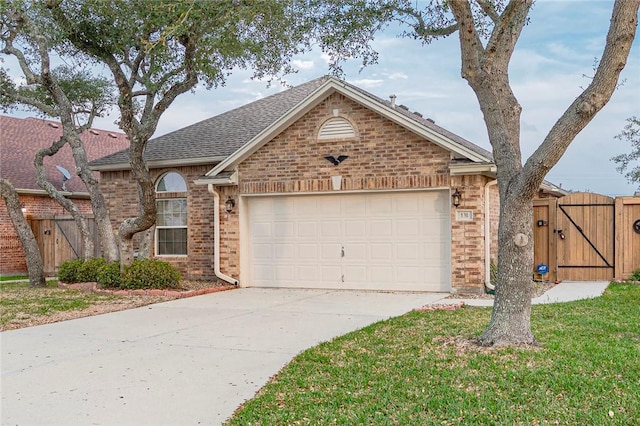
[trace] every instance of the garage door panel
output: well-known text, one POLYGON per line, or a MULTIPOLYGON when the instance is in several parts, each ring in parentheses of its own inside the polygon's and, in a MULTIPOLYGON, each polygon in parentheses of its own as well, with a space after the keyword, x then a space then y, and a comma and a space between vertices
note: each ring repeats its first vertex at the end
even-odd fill
POLYGON ((299 282, 310 282, 317 281, 320 277, 320 272, 317 266, 313 265, 298 265, 296 269, 297 269, 297 278, 299 282))
POLYGON ((327 244, 321 244, 321 259, 324 261, 340 261, 341 257, 342 246, 337 243, 331 243, 327 244))
POLYGON ((276 240, 290 238, 295 236, 295 224, 291 222, 278 221, 273 223, 273 233, 272 235, 276 240))
POLYGON ((362 216, 366 215, 366 200, 361 197, 345 197, 342 203, 342 209, 344 213, 347 213, 345 217, 362 216))
POLYGON ((395 206, 395 213, 403 215, 417 215, 421 212, 420 203, 420 199, 415 197, 403 197, 396 200, 395 206))
POLYGON ((416 284, 423 281, 424 277, 422 273, 422 268, 411 266, 407 266, 403 267, 397 267, 395 273, 396 279, 400 282, 411 283, 416 284))
POLYGON ((273 281, 275 277, 274 270, 273 266, 268 264, 254 264, 254 274, 258 277, 259 281, 263 283, 273 281))
POLYGON ((416 242, 417 243, 399 243, 395 244, 395 258, 400 261, 404 260, 405 262, 407 261, 414 262, 420 258, 422 250, 420 248, 420 244, 416 242))
POLYGON ((371 214, 376 215, 380 215, 387 216, 393 212, 393 205, 389 197, 371 196, 368 201, 368 209, 371 214))
POLYGON ((311 237, 315 238, 317 235, 317 230, 316 226, 317 226, 316 222, 310 222, 304 221, 296 224, 296 233, 295 237, 300 238, 307 238, 311 237))
MULTIPOLYGON (((271 257, 271 255, 275 256, 275 259, 284 260, 295 260, 295 244, 273 244, 274 252, 272 253, 264 253, 266 257, 271 257)), ((262 245, 271 252, 272 246, 264 244, 266 245, 262 245)))
POLYGON ((267 261, 271 260, 272 256, 272 248, 271 244, 255 244, 253 252, 253 259, 257 261, 267 261))
POLYGON ((419 218, 413 219, 400 219, 395 221, 395 236, 399 238, 410 237, 413 239, 419 230, 419 218))
POLYGON ((328 220, 319 224, 320 228, 320 234, 323 241, 329 240, 336 241, 340 241, 341 235, 341 222, 338 220, 328 220))
POLYGON ((275 278, 275 282, 293 282, 296 278, 296 274, 295 267, 290 265, 288 266, 278 266, 274 268, 275 278))
POLYGON ((380 220, 382 219, 375 219, 367 221, 367 231, 370 238, 374 240, 382 238, 386 239, 393 236, 393 223, 392 219, 380 220))
POLYGON ((313 260, 317 259, 318 255, 318 248, 316 244, 297 244, 297 254, 300 259, 309 259, 313 260))
POLYGON ((379 262, 388 259, 392 258, 393 254, 393 245, 389 243, 373 243, 369 245, 370 253, 370 260, 379 262))
POLYGON ((272 222, 261 222, 255 221, 257 222, 252 223, 251 230, 253 236, 258 237, 272 237, 272 222))
POLYGON ((410 192, 255 197, 248 200, 250 240, 249 284, 258 286, 419 291, 437 291, 448 290, 450 286, 450 248, 449 199, 447 191, 410 192))
POLYGON ((320 268, 321 272, 321 277, 323 282, 333 282, 342 281, 342 268, 338 265, 324 265, 320 268))
POLYGON ((359 240, 366 239, 367 235, 367 228, 366 224, 363 220, 360 219, 356 220, 345 220, 345 228, 343 234, 349 239, 355 239, 359 240))
POLYGON ((366 262, 368 258, 368 244, 362 243, 350 243, 345 249, 345 254, 344 258, 346 262, 366 262))

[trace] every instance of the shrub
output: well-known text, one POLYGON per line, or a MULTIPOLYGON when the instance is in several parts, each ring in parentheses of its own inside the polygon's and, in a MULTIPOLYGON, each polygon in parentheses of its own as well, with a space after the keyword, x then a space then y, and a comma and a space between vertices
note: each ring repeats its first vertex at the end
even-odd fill
POLYGON ((96 280, 101 287, 111 289, 116 289, 121 287, 121 283, 120 261, 115 261, 110 263, 103 266, 100 270, 97 275, 97 280, 96 280))
POLYGON ((629 278, 630 281, 640 281, 640 268, 634 270, 629 278))
POLYGON ((121 288, 132 289, 176 289, 180 287, 181 275, 176 269, 166 262, 155 259, 144 259, 142 260, 134 260, 133 264, 125 268, 122 278, 121 288))
POLYGON ((83 258, 76 259, 65 261, 60 264, 58 271, 58 277, 59 281, 69 283, 79 282, 78 277, 78 272, 80 268, 84 262, 83 258))
POLYGON ((95 282, 101 269, 106 265, 106 261, 102 258, 92 258, 84 261, 79 267, 77 271, 77 282, 95 282))

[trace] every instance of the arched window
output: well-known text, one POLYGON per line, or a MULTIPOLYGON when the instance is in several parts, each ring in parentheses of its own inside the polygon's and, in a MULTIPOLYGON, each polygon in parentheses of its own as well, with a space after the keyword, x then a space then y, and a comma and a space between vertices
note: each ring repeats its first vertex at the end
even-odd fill
POLYGON ((343 118, 339 117, 335 117, 330 119, 323 124, 319 131, 318 136, 319 140, 329 139, 346 138, 356 137, 356 133, 351 123, 347 120, 343 118))
POLYGON ((156 255, 163 256, 176 256, 187 255, 187 223, 188 223, 186 194, 187 190, 186 182, 181 175, 175 172, 169 172, 162 176, 159 180, 156 186, 157 219, 156 224, 156 255))

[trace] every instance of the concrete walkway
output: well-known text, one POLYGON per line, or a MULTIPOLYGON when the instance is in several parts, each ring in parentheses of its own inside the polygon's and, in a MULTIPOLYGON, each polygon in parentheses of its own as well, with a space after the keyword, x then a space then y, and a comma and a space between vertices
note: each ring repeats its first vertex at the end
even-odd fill
MULTIPOLYGON (((583 299, 595 298, 601 296, 609 284, 609 281, 585 282, 580 282, 564 281, 559 284, 551 288, 541 296, 532 299, 532 304, 544 304, 568 302, 583 299)), ((455 304, 462 302, 471 306, 493 306, 493 299, 444 299, 437 303, 448 304, 455 304)))
MULTIPOLYGON (((299 352, 318 343, 428 304, 455 303, 444 294, 386 293, 317 290, 255 289, 249 288, 172 301, 135 309, 0 333, 2 360, 0 423, 7 425, 219 425, 242 403, 248 399, 299 352)), ((563 283, 546 299, 550 302, 596 296, 607 286, 563 283)))

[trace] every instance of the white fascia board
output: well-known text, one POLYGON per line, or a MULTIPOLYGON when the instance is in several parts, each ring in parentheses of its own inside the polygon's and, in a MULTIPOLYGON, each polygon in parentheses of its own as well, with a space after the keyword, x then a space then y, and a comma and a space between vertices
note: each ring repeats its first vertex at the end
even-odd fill
POLYGON ((450 173, 452 176, 459 175, 466 175, 483 174, 491 176, 495 176, 497 172, 497 166, 493 163, 472 163, 468 164, 450 164, 450 173))
POLYGON ((332 79, 330 79, 320 86, 303 101, 257 135, 231 155, 217 165, 204 175, 207 176, 214 176, 228 168, 234 166, 243 161, 278 134, 292 124, 314 106, 318 102, 322 95, 328 91, 332 86, 336 87, 332 79))
MULTIPOLYGON (((155 168, 176 167, 185 166, 202 165, 220 162, 226 158, 222 156, 215 156, 213 157, 201 157, 184 159, 170 160, 162 160, 146 162, 148 168, 151 169, 155 168)), ((112 164, 106 165, 90 166, 90 169, 94 171, 112 171, 131 170, 130 163, 126 163, 112 164)))
POLYGON ((237 169, 231 176, 222 178, 220 177, 210 177, 200 178, 193 181, 194 185, 209 185, 209 184, 217 186, 232 186, 238 184, 238 174, 237 169))

